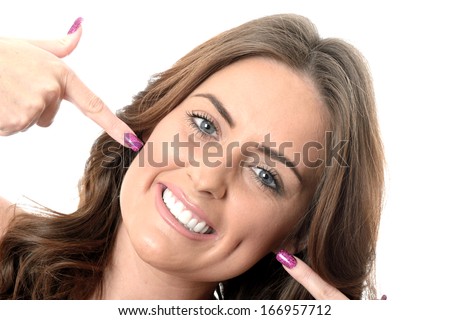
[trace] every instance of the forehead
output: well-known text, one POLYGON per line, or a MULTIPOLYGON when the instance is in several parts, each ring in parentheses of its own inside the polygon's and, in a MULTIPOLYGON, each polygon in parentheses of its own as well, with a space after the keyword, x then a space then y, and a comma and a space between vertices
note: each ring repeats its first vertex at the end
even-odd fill
POLYGON ((195 90, 193 94, 204 93, 214 94, 223 104, 232 117, 235 124, 235 132, 242 139, 258 142, 264 141, 264 137, 270 134, 270 140, 275 143, 277 148, 284 142, 291 142, 293 146, 291 150, 286 149, 284 153, 288 156, 289 152, 300 151, 304 145, 311 141, 321 142, 324 138, 327 114, 319 95, 312 82, 307 76, 279 62, 270 59, 257 57, 259 58, 249 58, 238 61, 217 72, 210 77, 195 90))

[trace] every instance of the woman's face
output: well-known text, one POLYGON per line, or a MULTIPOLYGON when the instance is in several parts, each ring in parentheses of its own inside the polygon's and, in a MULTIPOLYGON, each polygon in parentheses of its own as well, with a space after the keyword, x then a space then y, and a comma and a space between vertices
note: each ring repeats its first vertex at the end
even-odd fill
POLYGON ((317 143, 323 144, 326 112, 314 87, 306 78, 280 63, 265 58, 249 58, 235 63, 212 75, 157 125, 141 151, 129 168, 123 182, 120 197, 124 225, 133 248, 140 259, 152 268, 196 281, 221 281, 241 274, 268 253, 286 245, 283 241, 303 214, 313 194, 316 184, 315 168, 306 166, 322 156, 317 143), (291 161, 296 166, 290 167, 285 161, 291 161), (314 146, 304 155, 308 146, 314 146))

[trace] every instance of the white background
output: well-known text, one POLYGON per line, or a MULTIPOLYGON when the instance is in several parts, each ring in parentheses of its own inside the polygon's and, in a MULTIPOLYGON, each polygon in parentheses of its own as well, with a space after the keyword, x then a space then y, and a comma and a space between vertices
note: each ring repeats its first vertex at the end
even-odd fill
MULTIPOLYGON (((164 70, 195 46, 220 32, 251 19, 274 13, 293 12, 307 16, 316 24, 322 36, 342 37, 361 50, 369 62, 373 75, 387 160, 386 193, 377 257, 377 273, 379 293, 388 295, 388 300, 402 302, 449 298, 448 287, 449 202, 450 183, 448 129, 450 53, 448 44, 450 24, 442 1, 374 1, 370 2, 356 1, 169 1, 85 1, 2 1, 0 5, 0 35, 27 38, 56 38, 64 36, 77 16, 84 18, 82 39, 76 51, 65 60, 91 88, 114 110, 128 104, 134 94, 143 89, 152 74, 164 70)), ((77 185, 92 142, 101 130, 69 103, 64 101, 52 127, 46 129, 36 127, 8 138, 0 137, 0 194, 14 202, 23 194, 54 209, 69 213, 76 205, 77 185)), ((421 308, 421 304, 411 303, 412 308, 421 308)))

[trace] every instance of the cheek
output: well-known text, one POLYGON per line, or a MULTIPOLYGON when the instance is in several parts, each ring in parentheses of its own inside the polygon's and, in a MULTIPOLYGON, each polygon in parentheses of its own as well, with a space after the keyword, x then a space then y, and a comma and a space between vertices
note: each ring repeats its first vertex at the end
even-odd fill
POLYGON ((148 181, 152 181, 150 176, 149 179, 145 179, 143 175, 148 175, 149 173, 142 170, 142 167, 139 166, 139 160, 137 156, 134 160, 127 171, 125 175, 121 186, 120 195, 120 205, 123 222, 127 225, 133 224, 133 220, 137 218, 135 213, 138 211, 135 209, 139 207, 139 200, 142 199, 148 189, 149 183, 148 181))
POLYGON ((184 167, 188 160, 188 150, 193 149, 194 145, 190 145, 196 142, 190 140, 193 140, 194 136, 190 137, 192 130, 186 123, 185 119, 177 113, 172 113, 172 117, 168 117, 162 120, 156 127, 146 142, 144 147, 139 154, 140 166, 150 167, 157 170, 163 170, 167 168, 184 167))
POLYGON ((166 243, 165 234, 160 230, 164 230, 164 226, 158 217, 154 206, 155 198, 155 189, 152 184, 157 176, 160 172, 160 170, 144 166, 139 166, 139 160, 135 159, 125 175, 122 185, 120 195, 120 204, 123 226, 125 231, 133 249, 144 261, 151 261, 149 254, 160 255, 162 250, 161 243, 166 243))
POLYGON ((297 222, 301 213, 295 209, 295 201, 281 202, 276 202, 260 200, 261 201, 250 201, 247 199, 236 200, 235 212, 233 221, 235 228, 239 229, 242 235, 246 238, 249 245, 262 251, 261 253, 264 255, 271 251, 276 251, 292 230, 294 226, 297 222))

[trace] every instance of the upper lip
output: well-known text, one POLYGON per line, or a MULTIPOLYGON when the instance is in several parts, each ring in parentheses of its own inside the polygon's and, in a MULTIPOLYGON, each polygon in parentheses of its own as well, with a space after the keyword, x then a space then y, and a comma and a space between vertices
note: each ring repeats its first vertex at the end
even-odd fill
POLYGON ((190 211, 196 215, 202 220, 211 228, 215 231, 215 228, 203 210, 198 206, 191 201, 182 190, 182 189, 170 183, 162 183, 165 187, 169 188, 172 192, 184 205, 186 209, 190 211))

